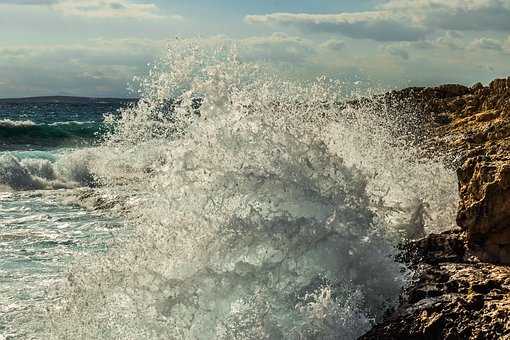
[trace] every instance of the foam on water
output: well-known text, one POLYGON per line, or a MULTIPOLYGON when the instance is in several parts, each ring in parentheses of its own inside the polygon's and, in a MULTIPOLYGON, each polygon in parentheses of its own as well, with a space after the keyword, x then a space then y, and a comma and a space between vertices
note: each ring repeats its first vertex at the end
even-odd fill
POLYGON ((9 128, 14 127, 31 127, 36 125, 33 121, 29 120, 17 121, 9 119, 1 119, 0 122, 0 127, 5 128, 5 127, 9 128))
POLYGON ((443 204, 455 197, 455 176, 434 160, 418 160, 413 148, 388 131, 388 124, 379 124, 385 114, 374 114, 369 105, 361 110, 339 106, 338 84, 322 78, 308 85, 279 80, 276 74, 263 66, 240 62, 234 47, 215 48, 185 41, 169 51, 168 55, 141 84, 142 100, 134 107, 124 110, 120 119, 111 121, 114 131, 99 148, 87 150, 86 173, 94 175, 94 180, 114 190, 127 190, 142 198, 138 206, 125 216, 133 228, 133 235, 126 241, 111 248, 108 254, 77 266, 71 272, 59 305, 51 310, 50 316, 31 326, 49 338, 196 339, 352 339, 362 334, 395 302, 404 279, 401 266, 393 262, 394 247, 401 234, 414 226, 416 210, 429 205, 427 228, 436 230, 452 222, 454 213, 443 204), (168 101, 177 98, 174 110, 168 111, 168 101), (198 97, 201 103, 198 113, 195 107, 198 97))
POLYGON ((117 221, 111 217, 95 213, 87 212, 77 207, 62 204, 61 196, 66 192, 49 191, 24 192, 0 192, 0 338, 15 339, 30 339, 31 329, 25 332, 23 326, 31 314, 41 312, 58 297, 58 291, 53 290, 57 283, 63 280, 63 271, 73 259, 91 252, 104 252, 112 228, 117 226, 117 221))
POLYGON ((59 155, 55 154, 39 152, 40 153, 28 152, 8 152, 0 153, 0 185, 9 189, 18 191, 35 190, 66 189, 82 186, 94 186, 94 179, 89 168, 89 163, 90 157, 87 148, 79 151, 63 153, 59 155))

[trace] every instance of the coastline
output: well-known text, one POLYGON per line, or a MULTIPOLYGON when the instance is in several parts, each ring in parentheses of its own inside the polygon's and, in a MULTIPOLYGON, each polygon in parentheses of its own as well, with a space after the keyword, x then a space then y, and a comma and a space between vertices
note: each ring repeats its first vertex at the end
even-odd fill
POLYGON ((446 158, 455 159, 451 166, 457 166, 460 201, 457 218, 459 228, 440 234, 431 234, 423 239, 405 244, 400 256, 414 271, 412 279, 400 294, 400 305, 381 322, 359 339, 505 339, 510 337, 510 237, 510 78, 494 80, 487 88, 479 83, 470 88, 458 85, 446 85, 434 88, 407 89, 390 93, 389 98, 409 98, 424 118, 427 139, 422 140, 424 149, 445 154, 446 158))
MULTIPOLYGON (((391 123, 397 127, 395 133, 409 132, 405 138, 413 138, 423 151, 424 155, 431 154, 439 155, 451 167, 457 167, 461 200, 458 217, 459 228, 439 234, 432 234, 423 239, 405 244, 400 255, 401 261, 407 263, 414 273, 410 283, 402 290, 399 306, 361 339, 497 339, 506 337, 510 328, 510 268, 506 266, 510 261, 508 255, 510 242, 506 223, 509 219, 510 178, 508 170, 510 145, 510 79, 494 81, 488 88, 478 85, 470 88, 458 85, 446 85, 434 88, 415 88, 392 92, 379 97, 381 105, 390 106, 391 123), (410 118, 409 113, 417 114, 420 124, 414 131, 404 131, 412 128, 415 121, 406 123, 401 121, 410 118), (407 113, 399 115, 402 104, 407 113)), ((135 209, 137 197, 129 193, 103 191, 99 188, 85 187, 64 192, 59 196, 69 204, 76 205, 89 211, 121 213, 135 209)), ((363 105, 363 100, 347 105, 363 105)))

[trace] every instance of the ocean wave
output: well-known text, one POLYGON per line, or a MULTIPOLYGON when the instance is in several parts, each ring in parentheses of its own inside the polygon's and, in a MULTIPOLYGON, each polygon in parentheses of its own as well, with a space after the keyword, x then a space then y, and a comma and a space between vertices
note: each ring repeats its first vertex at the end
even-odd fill
POLYGON ((63 121, 61 122, 54 122, 47 125, 52 126, 70 125, 85 125, 94 124, 98 122, 92 121, 63 121))
POLYGON ((382 121, 384 114, 371 112, 370 103, 361 108, 343 108, 337 105, 338 85, 322 78, 308 85, 282 81, 263 66, 241 63, 234 48, 217 49, 184 41, 169 51, 169 55, 142 83, 143 100, 122 112, 113 132, 99 148, 90 150, 85 168, 111 192, 122 190, 139 198, 137 205, 124 213, 132 231, 128 239, 111 248, 107 256, 81 262, 72 270, 59 303, 40 323, 48 338, 206 339, 352 339, 361 335, 395 303, 405 276, 400 265, 394 262, 395 245, 401 238, 399 217, 412 221, 412 215, 426 204, 432 217, 426 226, 407 223, 406 227, 432 230, 442 218, 453 219, 454 214, 445 203, 455 196, 456 183, 454 175, 435 160, 417 160, 413 147, 395 139, 382 121), (170 98, 180 98, 171 120, 166 118, 163 105, 170 98), (192 104, 197 93, 203 98, 200 114, 196 115, 192 104))
POLYGON ((7 145, 25 145, 48 146, 53 146, 70 145, 82 143, 89 143, 98 137, 101 133, 102 124, 97 122, 90 121, 84 122, 73 121, 63 122, 56 122, 48 124, 37 124, 30 120, 20 121, 16 121, 5 119, 0 121, 0 144, 7 145))
POLYGON ((0 127, 6 127, 4 128, 15 127, 29 127, 37 125, 37 124, 30 120, 16 121, 8 119, 4 119, 0 120, 0 127))
POLYGON ((73 153, 62 155, 59 157, 55 156, 54 160, 43 158, 36 158, 20 157, 12 153, 6 153, 0 154, 0 187, 6 187, 12 190, 46 190, 53 189, 74 188, 82 186, 95 186, 95 181, 88 164, 89 158, 87 157, 86 150, 82 150, 78 153, 73 153))

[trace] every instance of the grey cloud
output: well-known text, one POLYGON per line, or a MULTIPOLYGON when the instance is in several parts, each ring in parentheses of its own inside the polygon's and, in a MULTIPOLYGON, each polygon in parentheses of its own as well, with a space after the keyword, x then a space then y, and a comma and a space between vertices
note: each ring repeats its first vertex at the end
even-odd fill
POLYGON ((395 56, 404 60, 409 60, 410 56, 408 51, 400 47, 396 46, 387 46, 385 49, 390 55, 395 56))
POLYGON ((126 9, 126 6, 124 4, 118 3, 111 3, 110 6, 112 9, 119 10, 126 9))
POLYGON ((465 9, 452 9, 432 11, 427 15, 425 23, 433 27, 437 27, 445 29, 460 30, 465 30, 484 31, 488 30, 501 31, 510 31, 510 9, 502 7, 489 7, 471 10, 465 9))
MULTIPOLYGON (((466 49, 461 39, 463 36, 460 34, 452 34, 448 32, 446 34, 435 39, 431 40, 427 40, 411 42, 401 42, 399 46, 403 48, 409 48, 421 50, 441 49, 456 50, 461 50, 466 49)), ((396 45, 390 45, 393 46, 398 46, 396 45)))
POLYGON ((0 73, 4 82, 0 87, 0 97, 61 94, 62 89, 67 89, 65 94, 79 95, 124 96, 130 94, 125 90, 134 75, 144 75, 147 63, 152 61, 163 51, 167 41, 161 40, 124 39, 110 40, 97 39, 84 42, 80 44, 56 45, 31 45, 15 47, 0 47, 0 73))
POLYGON ((294 27, 306 32, 317 33, 336 33, 357 39, 367 39, 384 42, 397 41, 415 41, 423 39, 428 32, 425 27, 417 25, 412 22, 404 20, 387 12, 364 12, 360 13, 346 13, 326 15, 316 14, 304 14, 278 13, 263 15, 252 15, 246 17, 246 22, 254 24, 273 24, 294 27))
POLYGON ((384 10, 390 10, 411 16, 419 16, 422 23, 427 26, 432 28, 465 31, 510 31, 510 1, 506 0, 399 0, 391 0, 380 7, 384 10))
MULTIPOLYGON (((356 39, 367 39, 382 42, 414 42, 426 40, 430 33, 436 33, 440 31, 447 31, 446 36, 439 44, 445 46, 456 39, 462 38, 460 31, 489 31, 510 32, 510 0, 390 0, 379 6, 377 11, 332 14, 278 13, 246 16, 245 21, 252 24, 276 25, 296 28, 306 33, 329 33, 341 35, 356 39)), ((457 48, 453 42, 450 48, 457 48)))

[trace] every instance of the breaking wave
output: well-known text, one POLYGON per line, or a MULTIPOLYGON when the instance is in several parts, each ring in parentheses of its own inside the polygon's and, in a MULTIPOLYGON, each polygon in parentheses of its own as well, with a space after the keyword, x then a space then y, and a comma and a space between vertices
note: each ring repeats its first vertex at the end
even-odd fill
POLYGON ((74 188, 82 186, 95 186, 95 181, 90 169, 91 152, 86 149, 82 150, 56 156, 50 153, 38 152, 43 155, 34 154, 34 152, 12 153, 0 153, 0 187, 6 188, 19 191, 26 190, 46 190, 55 189, 74 188))
MULTIPOLYGON (((446 228, 453 222, 456 183, 454 175, 435 160, 418 159, 414 147, 404 139, 396 138, 383 112, 368 103, 362 107, 340 105, 338 84, 323 78, 304 84, 281 80, 277 74, 265 66, 242 62, 231 44, 218 48, 185 41, 170 50, 167 57, 141 83, 141 100, 136 106, 123 110, 120 118, 109 121, 114 131, 106 137, 102 146, 88 151, 86 165, 80 168, 108 189, 129 191, 139 202, 125 217, 132 229, 130 235, 111 248, 106 256, 83 261, 70 272, 60 302, 36 328, 49 338, 196 339, 353 339, 362 334, 395 303, 405 276, 400 265, 394 262, 395 245, 403 237, 414 237, 422 232, 446 228), (177 99, 172 110, 168 110, 168 100, 177 99)), ((24 165, 39 174, 46 173, 45 165, 24 165)))
POLYGON ((102 124, 90 121, 86 122, 71 121, 69 122, 59 122, 48 124, 37 124, 30 120, 18 121, 8 119, 0 120, 0 144, 7 145, 22 145, 45 146, 55 146, 85 144, 90 143, 100 135, 102 124))

